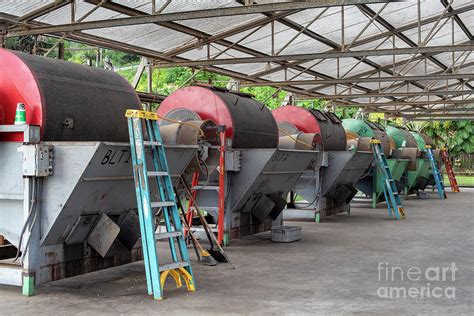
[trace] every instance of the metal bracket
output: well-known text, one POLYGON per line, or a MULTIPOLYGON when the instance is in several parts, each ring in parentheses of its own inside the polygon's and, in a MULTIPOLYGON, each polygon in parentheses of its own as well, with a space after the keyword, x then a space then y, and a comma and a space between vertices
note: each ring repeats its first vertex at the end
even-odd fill
POLYGON ((52 164, 53 160, 53 145, 35 144, 33 145, 25 145, 21 147, 23 154, 23 176, 47 177, 53 174, 53 168, 52 164))
POLYGON ((39 143, 40 141, 40 128, 39 126, 31 125, 0 125, 0 133, 23 133, 23 143, 32 144, 39 143))

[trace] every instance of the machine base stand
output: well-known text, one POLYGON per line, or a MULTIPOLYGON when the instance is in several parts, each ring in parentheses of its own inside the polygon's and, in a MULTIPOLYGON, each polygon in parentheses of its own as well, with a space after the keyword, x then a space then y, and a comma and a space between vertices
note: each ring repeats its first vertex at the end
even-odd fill
POLYGON ((230 245, 230 236, 229 232, 225 232, 224 235, 223 242, 223 246, 226 247, 230 245))
POLYGON ((22 290, 22 295, 29 297, 34 295, 35 285, 35 276, 30 274, 25 274, 23 275, 22 290))

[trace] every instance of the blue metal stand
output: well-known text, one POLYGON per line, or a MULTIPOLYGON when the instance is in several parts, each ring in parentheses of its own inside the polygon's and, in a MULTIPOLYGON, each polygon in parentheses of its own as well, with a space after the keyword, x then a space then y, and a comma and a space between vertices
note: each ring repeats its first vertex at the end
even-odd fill
POLYGON ((383 186, 385 199, 387 204, 389 214, 392 219, 394 213, 396 218, 396 219, 405 218, 405 213, 399 193, 390 171, 385 155, 382 148, 380 140, 373 139, 370 141, 375 159, 375 164, 381 171, 382 176, 384 184, 383 186))
POLYGON ((153 294, 155 299, 163 299, 163 287, 168 274, 175 280, 177 287, 182 287, 181 278, 185 281, 188 291, 195 291, 195 282, 183 233, 182 225, 179 215, 161 136, 158 125, 156 113, 136 110, 127 110, 126 115, 128 122, 136 194, 146 275, 148 294, 153 294), (168 239, 171 253, 172 263, 160 264, 156 246, 156 242, 161 239, 168 239), (166 232, 157 234, 154 222, 156 210, 162 210, 166 232), (149 178, 156 179, 159 195, 159 201, 151 202, 150 195, 149 178), (148 171, 147 166, 145 147, 151 147, 153 171, 148 171), (144 142, 142 121, 145 122, 145 127, 149 140, 144 142), (179 250, 180 260, 176 249, 176 241, 179 250))
POLYGON ((447 197, 444 189, 444 185, 442 177, 439 169, 435 160, 432 147, 430 145, 426 145, 426 150, 428 158, 429 161, 431 166, 433 177, 434 177, 436 186, 438 193, 440 199, 444 199, 447 197))

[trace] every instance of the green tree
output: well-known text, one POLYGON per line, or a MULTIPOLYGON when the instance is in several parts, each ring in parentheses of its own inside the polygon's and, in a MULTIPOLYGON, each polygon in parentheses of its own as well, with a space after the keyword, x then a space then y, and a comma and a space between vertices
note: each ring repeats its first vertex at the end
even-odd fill
POLYGON ((264 87, 245 87, 241 89, 241 92, 247 93, 253 95, 255 99, 264 104, 271 110, 276 108, 280 106, 286 95, 286 92, 272 87, 268 87, 262 86, 264 87))
POLYGON ((464 120, 458 121, 441 121, 427 122, 422 131, 423 132, 434 140, 437 146, 446 146, 452 156, 456 157, 460 166, 467 169, 472 169, 474 150, 474 126, 472 121, 464 120))
POLYGON ((411 130, 423 133, 433 139, 437 147, 442 147, 446 146, 451 156, 456 158, 456 165, 463 169, 472 170, 474 158, 474 126, 472 121, 464 120, 458 121, 417 121, 408 123, 407 127, 411 130))

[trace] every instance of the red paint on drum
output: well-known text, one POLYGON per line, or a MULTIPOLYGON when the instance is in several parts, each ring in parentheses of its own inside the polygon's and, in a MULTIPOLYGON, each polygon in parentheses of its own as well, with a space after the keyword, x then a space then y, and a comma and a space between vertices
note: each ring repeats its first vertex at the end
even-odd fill
POLYGON ((277 123, 284 122, 288 122, 292 124, 300 131, 306 133, 315 133, 320 134, 321 132, 320 126, 318 121, 313 114, 310 113, 307 109, 300 107, 292 105, 286 105, 272 110, 272 114, 277 122, 277 123))
POLYGON ((270 111, 266 106, 252 98, 250 95, 226 90, 218 87, 202 86, 192 86, 177 90, 166 98, 161 104, 157 111, 158 115, 171 118, 181 110, 191 112, 198 116, 203 120, 211 120, 217 124, 226 126, 225 138, 232 139, 232 148, 276 148, 278 144, 278 129, 277 124, 270 111))
MULTIPOLYGON (((36 80, 29 68, 20 58, 8 50, 0 49, 0 124, 5 125, 10 125, 14 124, 16 110, 18 102, 25 104, 26 114, 26 122, 30 125, 37 125, 41 127, 41 133, 43 133, 43 111, 42 100, 36 80)), ((22 133, 0 133, 0 141, 23 141, 23 137, 22 133)))
POLYGON ((157 114, 164 117, 169 111, 177 109, 188 109, 199 115, 202 120, 209 120, 214 121, 217 125, 226 125, 226 137, 232 138, 233 134, 233 123, 231 115, 225 103, 211 90, 203 87, 195 86, 183 88, 174 92, 161 103, 157 111, 157 114))

